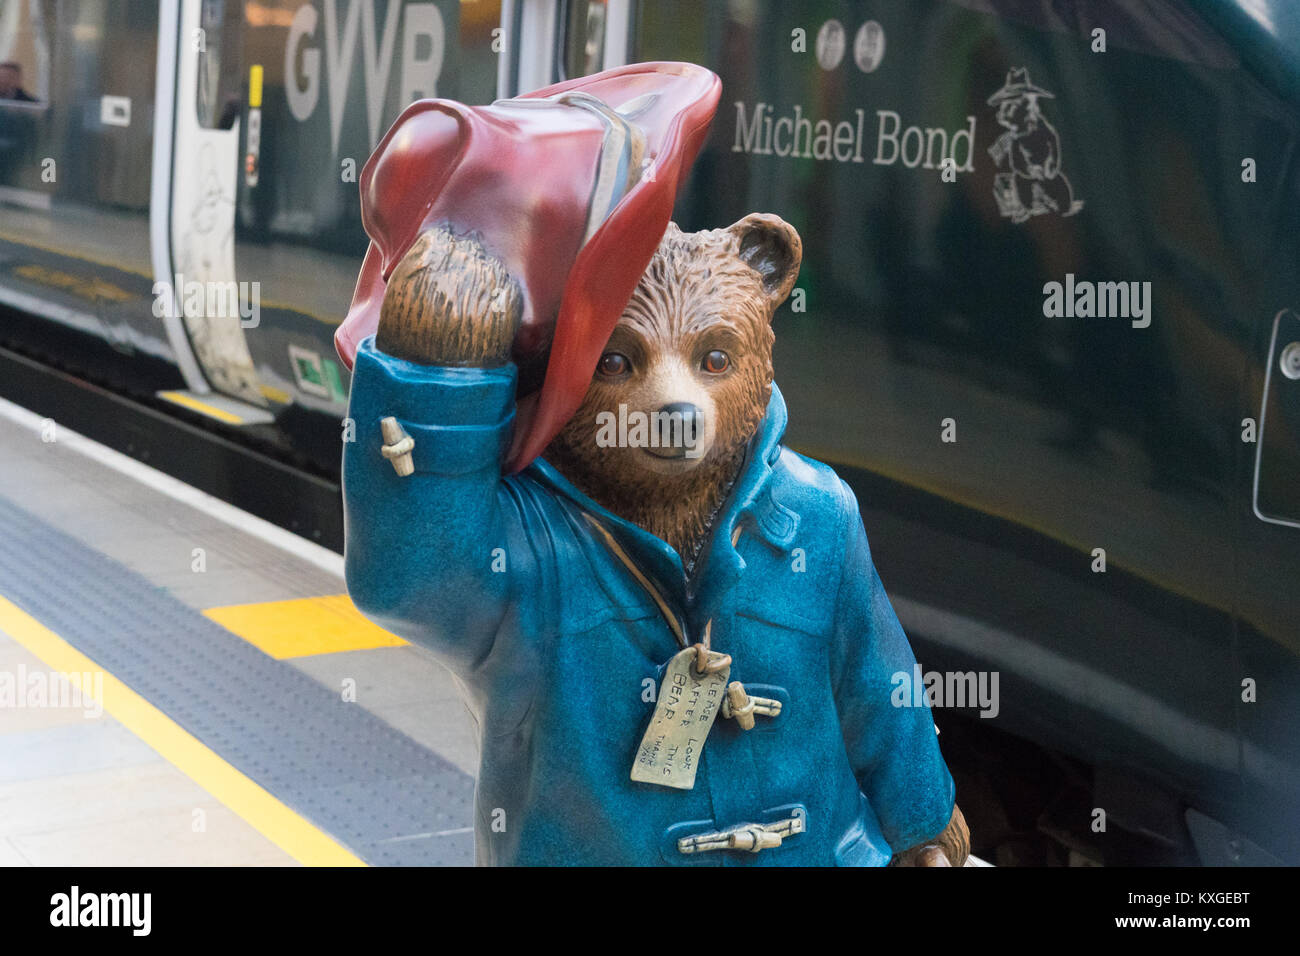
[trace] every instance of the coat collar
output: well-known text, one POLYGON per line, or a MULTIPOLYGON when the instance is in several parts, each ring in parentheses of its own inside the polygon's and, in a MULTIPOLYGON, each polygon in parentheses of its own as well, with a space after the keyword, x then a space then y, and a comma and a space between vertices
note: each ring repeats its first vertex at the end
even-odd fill
MULTIPOLYGON (((780 503, 774 495, 772 473, 782 451, 781 443, 787 424, 787 408, 778 387, 773 382, 766 414, 749 448, 739 476, 720 513, 701 559, 704 563, 694 589, 707 601, 720 596, 732 586, 746 565, 735 547, 740 535, 751 530, 773 547, 784 551, 794 539, 799 522, 798 514, 780 503)), ((686 593, 686 581, 681 558, 667 542, 612 513, 578 490, 546 460, 538 457, 525 472, 571 502, 611 531, 636 564, 685 605, 692 603, 693 595, 686 593)))

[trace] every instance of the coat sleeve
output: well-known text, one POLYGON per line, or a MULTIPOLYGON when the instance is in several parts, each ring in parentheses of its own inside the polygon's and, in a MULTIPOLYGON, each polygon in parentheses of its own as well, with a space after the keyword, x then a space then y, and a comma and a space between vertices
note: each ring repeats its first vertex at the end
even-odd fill
POLYGON ((349 413, 356 434, 345 445, 343 465, 346 579, 351 598, 365 615, 394 634, 436 652, 452 669, 465 670, 486 657, 508 606, 511 575, 502 572, 507 533, 501 465, 513 425, 516 370, 513 364, 489 369, 419 365, 378 352, 371 336, 360 343, 354 367, 349 413), (393 416, 413 440, 414 473, 401 478, 382 453, 381 419, 393 416))
POLYGON ((954 784, 939 749, 934 721, 928 705, 912 706, 911 686, 915 657, 872 562, 865 531, 852 490, 842 484, 846 502, 845 556, 836 607, 835 639, 836 699, 844 741, 855 775, 895 854, 938 835, 946 826, 954 808, 954 784), (907 695, 898 691, 898 674, 906 675, 907 695))

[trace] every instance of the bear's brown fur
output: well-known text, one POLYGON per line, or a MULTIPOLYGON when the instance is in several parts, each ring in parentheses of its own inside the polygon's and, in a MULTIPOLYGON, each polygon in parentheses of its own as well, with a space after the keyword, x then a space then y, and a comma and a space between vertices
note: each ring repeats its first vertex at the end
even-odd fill
POLYGON ((474 235, 457 236, 443 226, 423 232, 393 270, 386 287, 375 345, 388 354, 420 363, 487 367, 505 363, 522 314, 522 295, 518 285, 497 259, 488 254, 474 235))
POLYGON ((580 409, 549 447, 545 456, 580 489, 608 509, 671 543, 691 570, 715 516, 743 464, 746 448, 765 413, 773 381, 771 315, 787 296, 798 273, 801 251, 799 235, 778 217, 752 215, 726 229, 684 233, 671 223, 606 348, 629 358, 632 371, 619 377, 596 374, 580 409), (620 403, 647 415, 677 401, 703 407, 705 451, 697 458, 664 461, 639 448, 599 447, 596 438, 599 413, 617 413, 620 403), (703 357, 715 349, 728 355, 728 368, 718 375, 702 369, 703 357))
MULTIPOLYGON (((622 355, 628 367, 614 375, 599 367, 580 408, 548 448, 545 457, 578 488, 612 512, 644 528, 676 548, 689 575, 717 513, 743 466, 748 445, 764 416, 773 384, 771 317, 793 288, 801 260, 801 242, 795 230, 776 216, 753 214, 725 229, 684 233, 671 223, 606 346, 605 356, 622 355), (620 405, 647 414, 681 402, 702 410, 704 422, 698 457, 654 454, 640 447, 604 447, 598 440, 600 414, 618 414, 620 405), (722 372, 705 367, 707 355, 723 352, 728 360, 722 372)), ((424 364, 494 366, 507 360, 520 317, 520 289, 499 261, 483 250, 476 238, 437 228, 424 232, 389 277, 375 344, 386 353, 424 364)), ((968 831, 960 810, 956 807, 944 832, 896 856, 893 865, 963 865, 969 852, 968 831)))

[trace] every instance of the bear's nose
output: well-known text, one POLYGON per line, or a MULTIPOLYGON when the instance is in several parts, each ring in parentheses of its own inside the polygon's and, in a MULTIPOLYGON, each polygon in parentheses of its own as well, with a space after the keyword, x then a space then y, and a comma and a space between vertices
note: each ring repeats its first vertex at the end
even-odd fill
POLYGON ((659 457, 670 458, 692 457, 689 453, 698 446, 702 435, 703 418, 701 410, 690 402, 674 402, 662 406, 656 414, 656 421, 653 429, 652 444, 648 450, 659 457))
POLYGON ((674 402, 664 406, 659 410, 663 416, 680 415, 684 421, 689 420, 693 422, 699 414, 699 409, 693 404, 686 402, 674 402))

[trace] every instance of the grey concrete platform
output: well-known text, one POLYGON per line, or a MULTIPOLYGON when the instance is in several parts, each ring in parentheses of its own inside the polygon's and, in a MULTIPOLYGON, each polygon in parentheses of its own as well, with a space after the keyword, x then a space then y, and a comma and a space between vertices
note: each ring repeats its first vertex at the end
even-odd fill
MULTIPOLYGON (((347 649, 324 653, 308 636, 302 653, 276 657, 208 617, 224 608, 342 596, 341 561, 335 556, 225 506, 6 404, 0 411, 0 596, 116 677, 231 766, 365 862, 379 864, 464 864, 472 862, 472 794, 477 755, 472 725, 445 670, 421 650, 404 644, 347 649), (343 683, 355 689, 355 702, 339 698, 343 683)), ((109 712, 91 717, 83 708, 0 706, 0 865, 121 864, 267 865, 296 862, 270 835, 220 802, 109 712)), ((52 674, 51 666, 0 627, 0 675, 52 674)), ((257 620, 255 607, 240 612, 257 620)))

